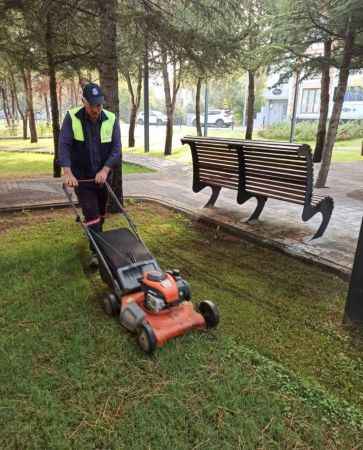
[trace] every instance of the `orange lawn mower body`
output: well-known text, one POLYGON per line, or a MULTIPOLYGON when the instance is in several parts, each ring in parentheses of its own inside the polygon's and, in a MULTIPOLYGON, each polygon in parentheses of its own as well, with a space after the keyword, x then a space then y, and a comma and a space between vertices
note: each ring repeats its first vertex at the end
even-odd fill
POLYGON ((128 224, 128 228, 119 228, 97 233, 87 228, 78 211, 66 186, 62 186, 69 200, 76 213, 78 219, 96 251, 99 262, 99 267, 101 278, 112 290, 104 299, 103 304, 105 312, 112 317, 118 315, 121 325, 137 335, 139 345, 145 353, 151 353, 158 347, 162 347, 169 340, 182 335, 193 329, 202 329, 216 327, 219 322, 219 313, 215 304, 208 300, 200 302, 196 310, 191 301, 191 292, 189 284, 181 277, 178 270, 162 271, 156 260, 151 254, 138 234, 136 227, 115 195, 108 183, 104 183, 128 224))

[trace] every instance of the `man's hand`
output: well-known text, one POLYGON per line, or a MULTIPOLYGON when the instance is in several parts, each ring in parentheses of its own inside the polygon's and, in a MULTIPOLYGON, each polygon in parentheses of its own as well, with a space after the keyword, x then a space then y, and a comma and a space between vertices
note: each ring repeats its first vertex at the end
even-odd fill
POLYGON ((78 182, 74 175, 69 167, 64 167, 63 170, 63 176, 64 182, 67 186, 71 187, 75 187, 78 186, 78 182))
POLYGON ((110 171, 110 168, 106 166, 105 166, 96 174, 95 181, 98 184, 104 184, 107 179, 108 175, 110 171))

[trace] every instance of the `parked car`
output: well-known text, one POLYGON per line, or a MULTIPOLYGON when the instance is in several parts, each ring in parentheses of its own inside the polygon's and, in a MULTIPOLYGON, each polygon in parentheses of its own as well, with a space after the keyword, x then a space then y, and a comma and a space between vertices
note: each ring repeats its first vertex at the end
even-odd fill
MULTIPOLYGON (((223 110, 212 109, 208 111, 208 125, 212 126, 221 127, 229 127, 233 125, 233 114, 230 110, 224 109, 226 110, 223 110)), ((202 126, 204 122, 204 115, 201 114, 200 118, 201 122, 202 126)), ((192 121, 193 126, 196 126, 196 120, 195 115, 192 121)))
POLYGON ((42 111, 37 111, 33 114, 35 114, 35 119, 38 120, 46 120, 47 116, 46 118, 46 113, 42 111))
MULTIPOLYGON (((150 125, 161 125, 166 124, 167 120, 167 116, 161 112, 160 111, 150 110, 149 115, 149 121, 150 125)), ((137 117, 137 124, 142 125, 144 124, 144 112, 140 112, 137 117)))

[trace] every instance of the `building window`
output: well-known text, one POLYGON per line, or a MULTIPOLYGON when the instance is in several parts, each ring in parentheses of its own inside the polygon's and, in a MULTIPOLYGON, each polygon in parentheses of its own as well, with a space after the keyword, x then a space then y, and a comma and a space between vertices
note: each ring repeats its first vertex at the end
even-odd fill
POLYGON ((320 104, 320 89, 303 89, 302 92, 301 109, 301 113, 317 113, 319 112, 320 104))
POLYGON ((345 102, 354 101, 363 101, 363 87, 357 86, 351 86, 353 87, 348 87, 344 99, 345 102))
MULTIPOLYGON (((344 98, 344 102, 350 102, 363 101, 363 87, 359 86, 352 86, 347 88, 344 98)), ((334 92, 334 100, 336 99, 337 89, 337 87, 335 87, 334 92)))

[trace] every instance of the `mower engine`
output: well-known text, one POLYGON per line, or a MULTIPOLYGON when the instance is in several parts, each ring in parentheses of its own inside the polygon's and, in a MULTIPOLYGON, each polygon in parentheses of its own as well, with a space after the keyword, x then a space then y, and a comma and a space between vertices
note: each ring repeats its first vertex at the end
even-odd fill
POLYGON ((179 270, 175 270, 164 272, 154 271, 145 273, 141 281, 141 287, 145 294, 145 299, 144 303, 146 308, 153 313, 158 313, 165 309, 176 305, 184 301, 190 300, 191 294, 189 285, 180 275, 179 270))

